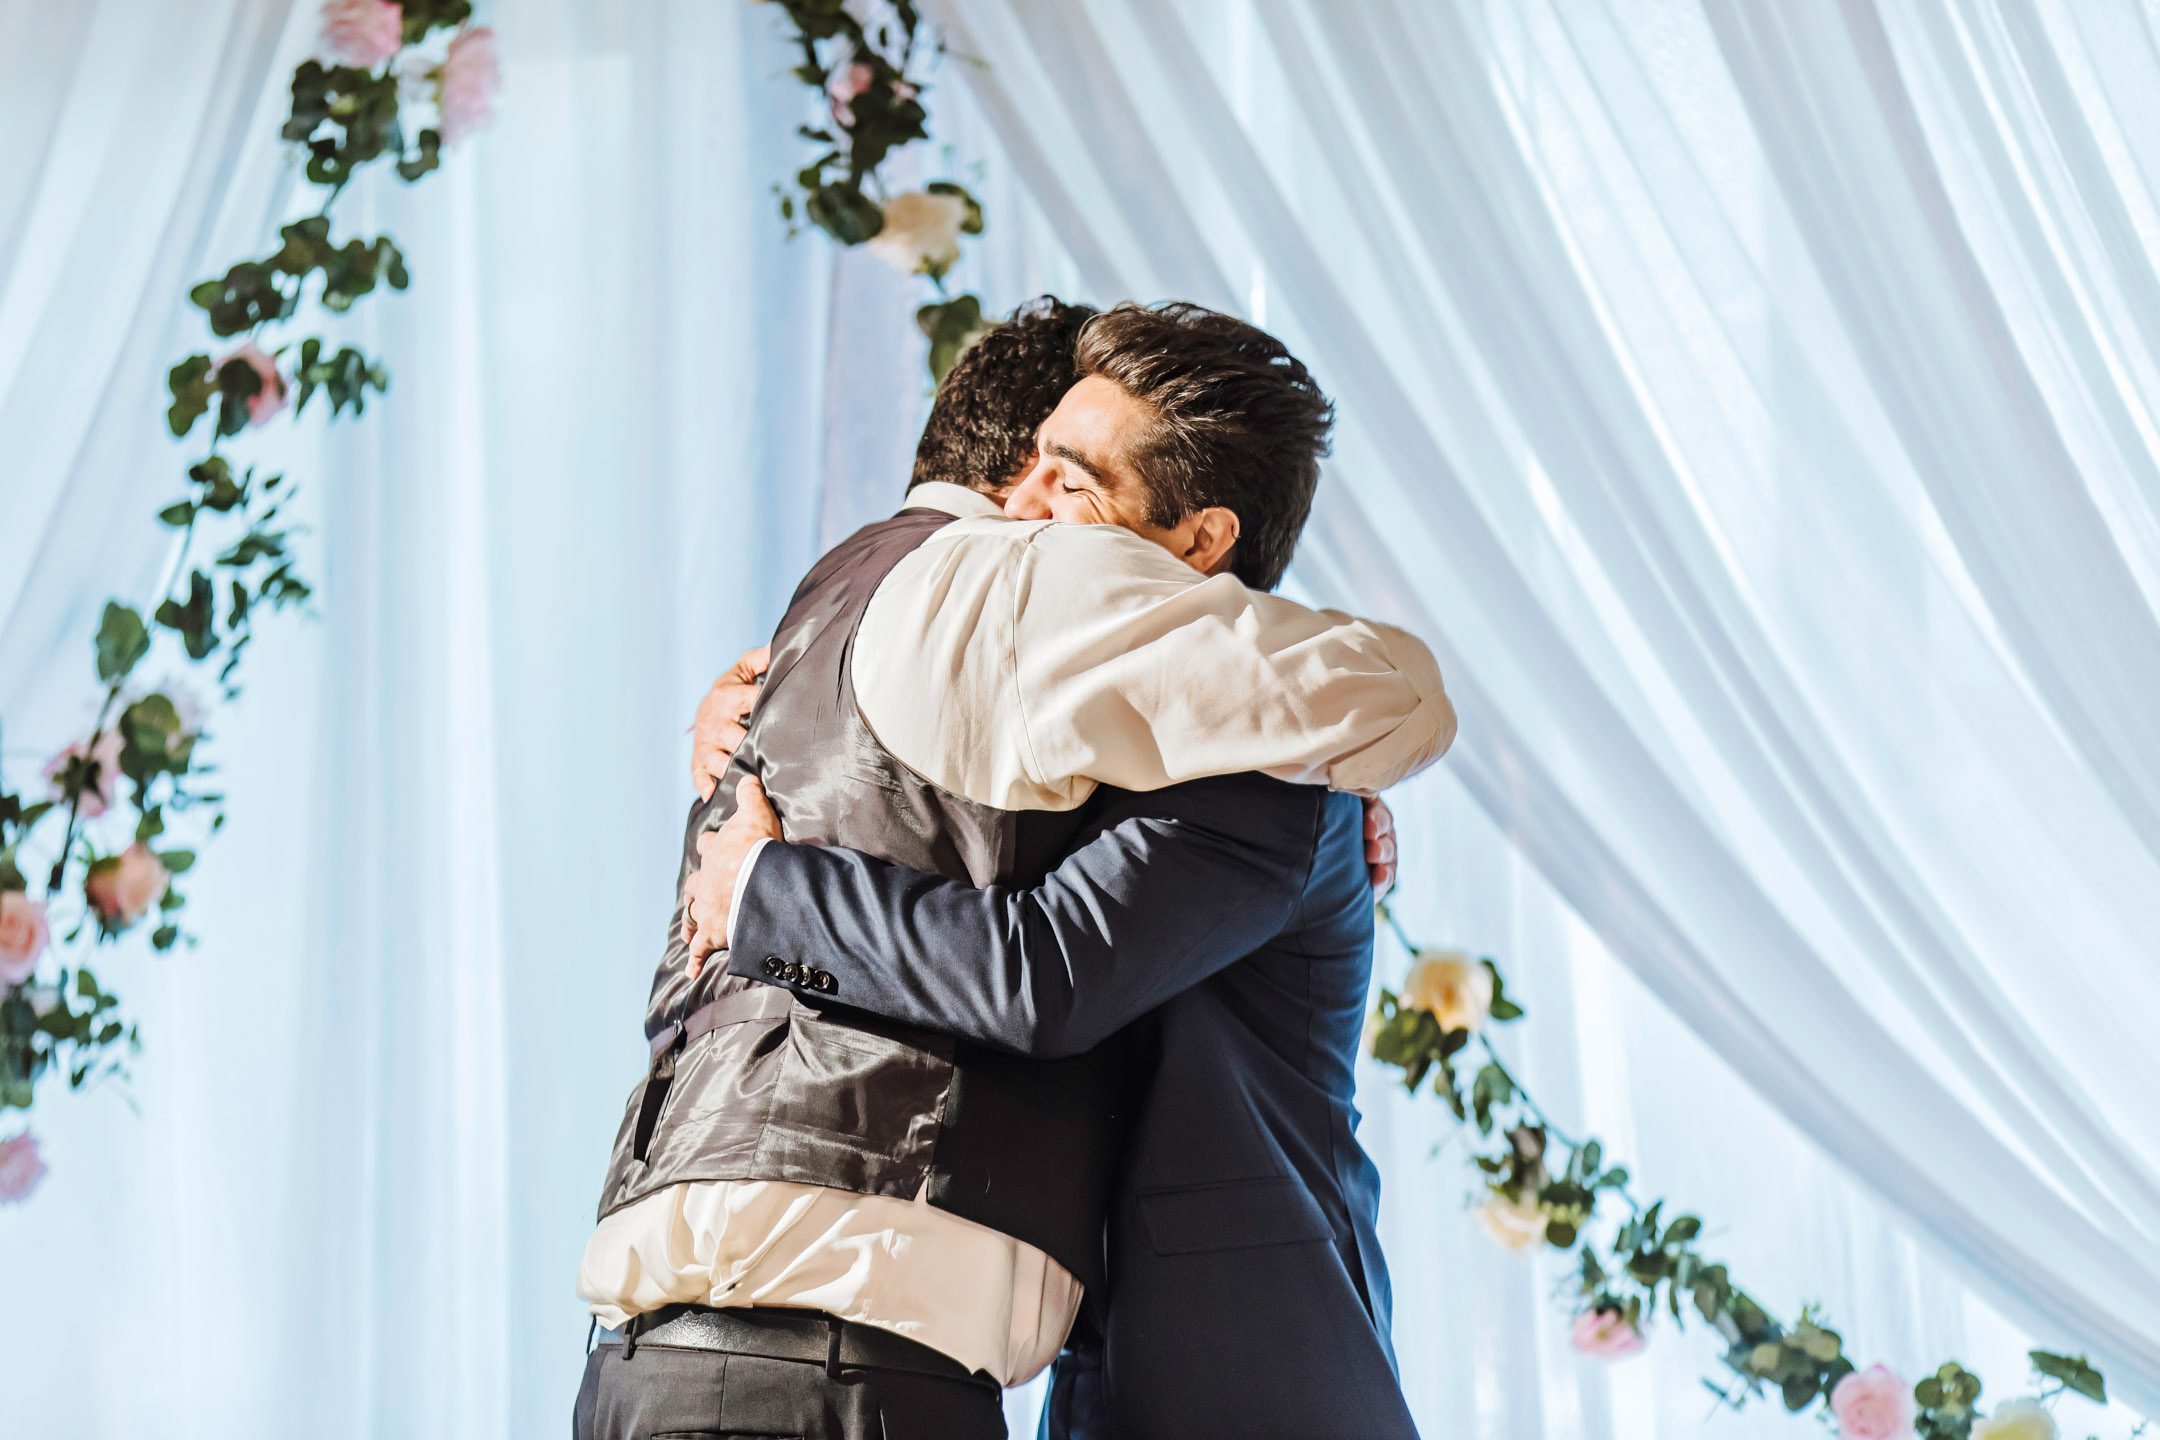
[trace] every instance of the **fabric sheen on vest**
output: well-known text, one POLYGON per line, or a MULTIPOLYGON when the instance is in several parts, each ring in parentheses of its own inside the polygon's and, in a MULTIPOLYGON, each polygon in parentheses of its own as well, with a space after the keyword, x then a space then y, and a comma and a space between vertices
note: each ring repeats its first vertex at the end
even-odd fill
POLYGON ((1093 1291, 1103 1283, 1102 1221, 1134 1081, 1120 1040, 1066 1061, 1025 1060, 846 1009, 843 995, 827 1000, 735 978, 713 965, 691 982, 681 932, 681 882, 697 866, 696 840, 733 814, 735 785, 747 774, 760 778, 790 841, 842 846, 974 884, 1034 882, 1062 855, 1097 803, 1064 812, 1004 812, 937 789, 891 756, 870 731, 855 705, 850 662, 855 631, 876 587, 904 556, 951 520, 942 512, 912 509, 860 531, 822 558, 799 587, 773 641, 768 675, 744 740, 712 798, 691 808, 675 908, 647 1007, 646 1032, 657 1048, 651 1070, 629 1098, 598 1211, 602 1216, 677 1182, 774 1179, 928 1202, 1041 1249, 1093 1291), (683 1043, 682 1023, 717 1000, 723 1024, 683 1043))

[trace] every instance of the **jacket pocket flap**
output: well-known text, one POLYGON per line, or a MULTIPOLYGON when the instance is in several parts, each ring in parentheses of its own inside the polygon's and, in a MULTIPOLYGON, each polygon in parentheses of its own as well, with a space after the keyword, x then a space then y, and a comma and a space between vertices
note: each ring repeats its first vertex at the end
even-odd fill
POLYGON ((1144 1192, 1136 1198, 1153 1250, 1159 1254, 1193 1253, 1326 1240, 1332 1236, 1332 1228, 1311 1194, 1297 1180, 1281 1177, 1189 1188, 1144 1192))

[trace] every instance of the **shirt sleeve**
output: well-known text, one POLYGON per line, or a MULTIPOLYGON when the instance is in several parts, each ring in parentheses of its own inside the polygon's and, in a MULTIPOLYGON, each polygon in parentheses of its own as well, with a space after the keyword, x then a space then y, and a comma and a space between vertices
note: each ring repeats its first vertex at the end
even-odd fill
POLYGON ((1071 809, 1100 783, 1142 792, 1205 776, 1258 771, 1280 778, 1373 795, 1435 761, 1453 739, 1455 720, 1431 652, 1405 632, 1250 589, 1231 576, 1202 577, 1154 544, 1121 528, 983 519, 958 521, 895 566, 866 611, 855 654, 856 699, 867 723, 896 757, 948 790, 1004 809, 1071 809))

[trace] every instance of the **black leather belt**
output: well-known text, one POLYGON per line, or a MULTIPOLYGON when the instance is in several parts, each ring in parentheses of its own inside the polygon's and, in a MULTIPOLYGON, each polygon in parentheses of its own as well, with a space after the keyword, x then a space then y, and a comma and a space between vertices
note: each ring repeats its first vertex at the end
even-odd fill
POLYGON ((890 1332, 813 1311, 782 1307, 719 1308, 679 1303, 634 1316, 622 1328, 599 1330, 599 1344, 623 1344, 626 1359, 645 1346, 705 1350, 824 1365, 836 1378, 841 1368, 893 1370, 997 1388, 994 1380, 933 1349, 890 1332))

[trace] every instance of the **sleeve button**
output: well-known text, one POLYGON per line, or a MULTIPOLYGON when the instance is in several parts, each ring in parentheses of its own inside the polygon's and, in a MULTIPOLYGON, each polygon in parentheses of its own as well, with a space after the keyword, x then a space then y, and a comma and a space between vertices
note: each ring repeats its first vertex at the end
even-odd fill
POLYGON ((812 978, 812 983, 815 989, 822 993, 834 993, 838 987, 835 978, 828 972, 821 970, 816 970, 812 978))
POLYGON ((763 962, 762 969, 767 976, 777 978, 781 976, 785 968, 784 962, 778 956, 767 956, 763 962))

